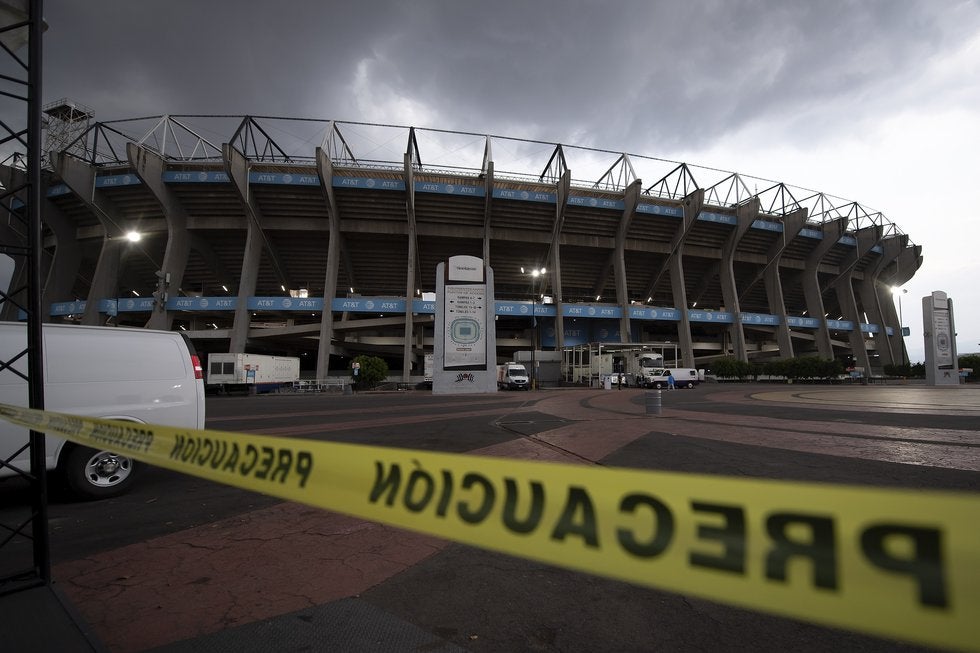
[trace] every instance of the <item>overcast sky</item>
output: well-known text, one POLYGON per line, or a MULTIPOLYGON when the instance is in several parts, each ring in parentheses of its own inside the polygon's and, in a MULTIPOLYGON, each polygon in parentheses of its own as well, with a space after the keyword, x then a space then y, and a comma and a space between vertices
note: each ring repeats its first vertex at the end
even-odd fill
MULTIPOLYGON (((980 1, 835 0, 513 1, 318 2, 49 0, 45 1, 44 101, 67 97, 93 108, 99 121, 162 114, 251 114, 385 123, 527 138, 650 156, 753 175, 846 198, 883 214, 923 248, 924 263, 903 297, 903 318, 913 332, 907 343, 912 361, 923 360, 921 297, 942 289, 954 300, 959 354, 980 351, 980 211, 975 193, 980 166, 980 1)), ((527 171, 543 169, 547 154, 527 171)))

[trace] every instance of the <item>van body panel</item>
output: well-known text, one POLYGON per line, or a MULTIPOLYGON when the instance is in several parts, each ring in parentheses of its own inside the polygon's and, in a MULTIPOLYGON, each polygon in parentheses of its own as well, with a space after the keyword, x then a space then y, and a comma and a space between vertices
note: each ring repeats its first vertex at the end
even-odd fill
MULTIPOLYGON (((204 428, 205 420, 204 380, 196 378, 190 347, 178 332, 126 328, 44 324, 42 328, 43 350, 44 404, 47 410, 91 417, 113 419, 189 428, 204 428)), ((6 361, 27 347, 26 323, 0 322, 0 355, 6 361)), ((0 370, 0 403, 28 406, 27 381, 10 370, 0 370)), ((28 430, 0 420, 0 457, 7 458, 28 442, 28 430)), ((66 442, 59 438, 46 435, 46 466, 55 470, 62 461, 66 442)), ((10 462, 19 468, 29 469, 29 453, 25 450, 10 462)), ((28 361, 25 354, 11 366, 26 375, 28 361)), ((0 467, 0 477, 13 474, 12 470, 0 467)))

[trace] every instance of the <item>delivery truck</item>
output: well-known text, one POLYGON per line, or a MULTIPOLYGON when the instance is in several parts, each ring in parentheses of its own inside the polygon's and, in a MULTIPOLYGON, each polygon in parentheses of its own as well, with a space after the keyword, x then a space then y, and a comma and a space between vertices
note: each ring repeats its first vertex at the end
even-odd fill
POLYGON ((206 387, 209 392, 223 394, 239 392, 258 393, 274 392, 286 387, 291 387, 300 379, 300 360, 296 357, 288 357, 242 353, 213 353, 208 356, 206 387))
POLYGON ((509 362, 497 366, 497 377, 498 389, 511 390, 529 390, 530 386, 528 374, 526 369, 523 364, 514 362, 509 362))

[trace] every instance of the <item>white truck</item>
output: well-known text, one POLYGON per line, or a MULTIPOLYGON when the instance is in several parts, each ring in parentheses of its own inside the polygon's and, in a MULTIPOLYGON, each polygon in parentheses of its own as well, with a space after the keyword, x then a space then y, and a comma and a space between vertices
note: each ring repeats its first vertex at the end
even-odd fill
POLYGON ((424 376, 423 380, 427 387, 432 388, 434 369, 434 356, 432 353, 424 354, 424 376))
POLYGON ((627 352, 624 356, 624 361, 626 376, 626 380, 629 385, 637 387, 649 387, 650 383, 654 378, 655 372, 658 368, 662 368, 664 364, 662 355, 652 352, 642 351, 640 352, 627 352))
MULTIPOLYGON (((43 324, 42 329, 42 347, 44 406, 46 410, 83 416, 184 428, 205 428, 205 398, 202 367, 191 343, 178 332, 132 328, 43 324)), ((56 472, 72 494, 85 499, 107 498, 122 493, 132 484, 137 466, 132 459, 117 452, 93 449, 47 435, 44 439, 46 468, 56 472)), ((0 369, 0 403, 21 406, 28 406, 27 355, 15 358, 28 347, 26 323, 0 322, 0 358, 10 366, 0 369)), ((30 471, 28 430, 0 419, 0 478, 17 475, 17 470, 30 471)))
POLYGON ((509 362, 497 366, 497 381, 498 389, 511 390, 529 390, 530 386, 528 374, 526 369, 523 364, 514 362, 509 362))
POLYGON ((672 373, 674 379, 674 388, 679 389, 683 388, 694 389, 704 379, 703 370, 699 371, 692 368, 660 368, 652 371, 651 377, 647 379, 645 387, 652 388, 661 389, 669 387, 669 378, 672 373))
POLYGON ((289 387, 300 380, 300 360, 296 357, 287 357, 242 353, 213 353, 208 356, 207 376, 206 383, 208 390, 223 393, 245 391, 259 393, 272 392, 284 387, 289 387))

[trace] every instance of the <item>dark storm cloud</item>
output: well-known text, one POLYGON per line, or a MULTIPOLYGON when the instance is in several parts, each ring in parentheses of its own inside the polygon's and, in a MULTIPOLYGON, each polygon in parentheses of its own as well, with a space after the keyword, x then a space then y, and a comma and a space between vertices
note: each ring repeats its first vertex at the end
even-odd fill
MULTIPOLYGON (((427 108, 437 123, 424 126, 519 135, 636 152, 698 146, 741 127, 777 119, 783 124, 805 113, 810 136, 840 128, 835 117, 823 124, 812 116, 846 103, 874 103, 876 92, 902 84, 960 29, 975 30, 979 12, 973 2, 807 1, 550 2, 278 3, 232 2, 75 2, 50 0, 46 3, 45 92, 47 100, 67 95, 94 108, 101 119, 168 113, 243 113, 358 120, 366 107, 354 92, 356 77, 379 97, 402 98, 427 108)), ((412 119, 393 109, 383 121, 400 124, 412 119)))

